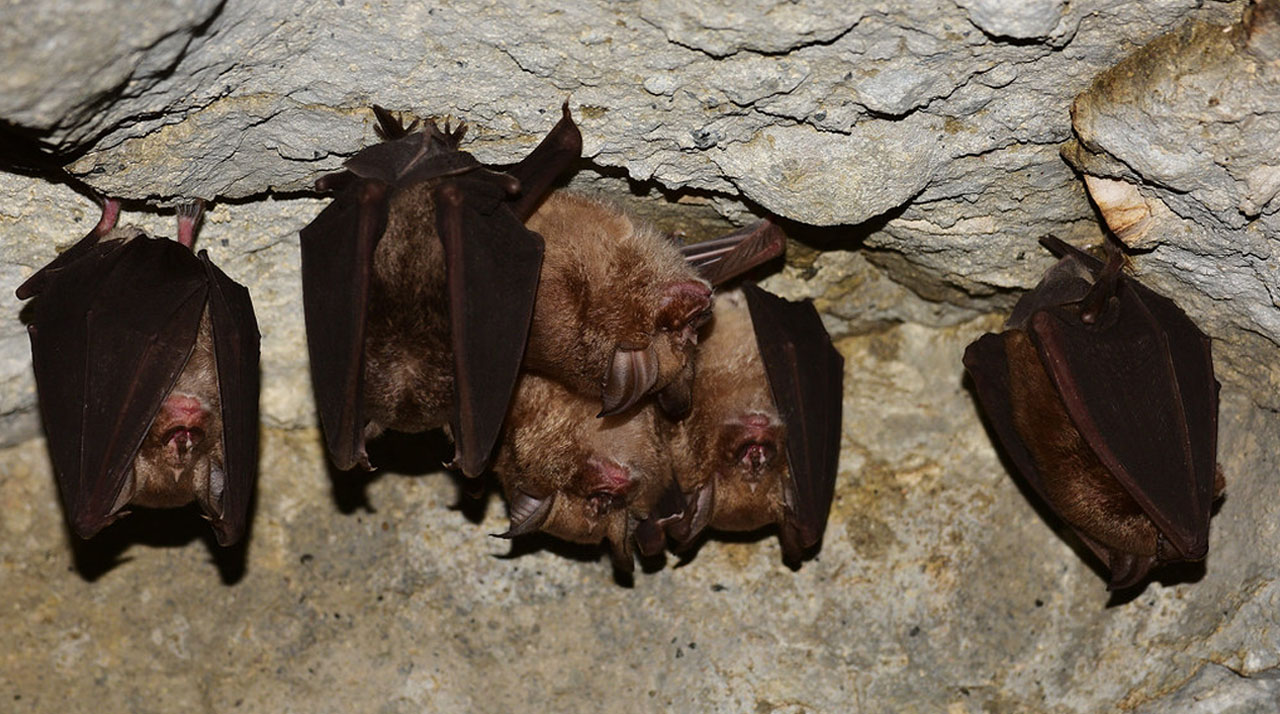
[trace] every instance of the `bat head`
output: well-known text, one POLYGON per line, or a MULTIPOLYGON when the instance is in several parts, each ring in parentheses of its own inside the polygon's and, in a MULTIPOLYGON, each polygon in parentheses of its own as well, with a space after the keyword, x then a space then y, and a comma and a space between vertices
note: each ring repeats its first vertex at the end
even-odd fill
POLYGON ((629 564, 631 535, 671 483, 671 460, 659 434, 653 406, 642 405, 613 417, 597 418, 595 401, 572 393, 556 382, 527 373, 521 379, 494 467, 508 497, 511 522, 507 537, 539 531, 573 542, 592 543, 608 540, 615 550, 615 562, 622 566, 629 564))
POLYGON ((636 343, 647 340, 645 347, 632 347, 624 342, 615 348, 601 387, 601 416, 616 414, 628 409, 648 394, 656 392, 664 412, 677 419, 686 415, 691 405, 694 369, 692 357, 698 341, 699 330, 711 317, 711 288, 702 281, 687 280, 669 283, 661 288, 649 336, 636 338, 636 343))
POLYGON ((561 191, 551 195, 528 220, 528 227, 544 236, 545 252, 526 355, 526 367, 559 380, 579 394, 598 398, 601 416, 622 413, 651 393, 664 394, 663 405, 677 411, 687 408, 693 371, 691 364, 700 326, 711 306, 711 287, 686 261, 678 248, 651 228, 600 200, 561 191))

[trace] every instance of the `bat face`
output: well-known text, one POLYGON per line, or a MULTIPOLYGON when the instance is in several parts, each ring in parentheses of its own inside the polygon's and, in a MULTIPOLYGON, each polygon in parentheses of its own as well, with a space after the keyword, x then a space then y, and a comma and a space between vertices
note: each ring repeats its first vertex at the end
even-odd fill
POLYGON ((785 514, 783 488, 789 477, 786 454, 786 429, 774 404, 745 298, 739 290, 716 295, 713 319, 699 349, 691 413, 671 428, 670 446, 679 484, 694 511, 691 532, 682 539, 694 537, 703 527, 734 531, 750 531, 782 520, 785 514))
POLYGON ((221 512, 220 496, 225 488, 225 475, 221 410, 211 324, 207 309, 201 317, 193 349, 176 382, 162 402, 135 457, 132 476, 128 478, 116 502, 117 510, 130 503, 153 508, 178 507, 197 500, 205 512, 217 515, 221 512))
POLYGON ((1222 485, 1216 465, 1217 393, 1208 339, 1175 304, 1122 273, 1122 259, 1116 252, 1107 265, 1053 238, 1042 241, 1061 258, 1034 290, 1019 301, 1003 333, 985 335, 967 348, 964 361, 991 425, 1023 477, 1111 571, 1110 588, 1128 587, 1142 580, 1158 563, 1202 559, 1207 553, 1210 508, 1222 485))
POLYGON ((198 211, 180 213, 180 242, 150 239, 135 229, 101 225, 69 252, 75 260, 57 259, 18 290, 37 299, 30 331, 39 401, 55 472, 72 529, 86 539, 128 512, 126 506, 174 507, 197 501, 224 546, 237 541, 244 532, 257 466, 258 391, 258 331, 247 292, 210 263, 204 252, 193 256, 189 247, 198 211))
POLYGON ((686 504, 684 516, 670 523, 668 531, 679 544, 691 542, 705 527, 744 532, 777 523, 785 560, 797 562, 821 540, 834 490, 839 446, 843 359, 838 355, 810 302, 790 303, 751 285, 742 290, 717 294, 712 325, 699 350, 691 413, 684 420, 668 427, 676 477, 686 504))
POLYGON ((616 567, 631 569, 631 540, 637 523, 645 519, 671 480, 671 466, 667 450, 659 433, 653 405, 642 405, 617 416, 597 418, 598 405, 595 400, 572 393, 553 381, 531 374, 522 375, 494 467, 510 504, 511 527, 507 534, 513 536, 540 530, 571 542, 596 543, 606 539, 611 545, 616 567))
POLYGON ((659 393, 665 410, 679 413, 687 409, 692 379, 692 358, 698 330, 710 311, 711 287, 686 262, 679 249, 653 231, 613 207, 592 198, 563 191, 552 193, 526 224, 544 237, 546 248, 524 366, 560 381, 577 394, 598 398, 604 415, 623 412, 648 394, 659 393))

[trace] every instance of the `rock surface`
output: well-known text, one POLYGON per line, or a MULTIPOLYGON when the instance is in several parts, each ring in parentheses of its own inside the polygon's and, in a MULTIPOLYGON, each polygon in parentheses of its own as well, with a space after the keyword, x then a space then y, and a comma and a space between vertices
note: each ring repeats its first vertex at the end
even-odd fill
POLYGON ((163 7, 131 2, 10 6, 0 36, 0 210, 0 522, 0 631, 11 633, 0 659, 0 708, 16 711, 511 711, 538 698, 552 711, 1273 711, 1280 682, 1280 531, 1272 474, 1280 448, 1279 289, 1271 248, 1279 236, 1280 6, 1209 0, 868 3, 713 2, 378 4, 227 0, 163 7), (302 326, 297 231, 323 207, 310 183, 373 139, 368 103, 472 122, 468 147, 485 161, 508 162, 531 148, 567 96, 584 133, 586 159, 573 185, 612 194, 668 230, 704 237, 763 213, 778 214, 794 237, 787 266, 766 285, 789 298, 813 297, 847 361, 843 448, 836 502, 820 557, 791 573, 769 535, 708 541, 685 565, 641 572, 621 588, 598 552, 540 540, 508 546, 485 535, 506 526, 495 494, 476 504, 410 440, 390 471, 370 477, 328 473, 317 439, 302 326), (263 335, 263 456, 256 517, 246 548, 219 552, 194 513, 136 514, 85 545, 66 534, 38 428, 27 341, 13 287, 97 221, 91 191, 128 199, 124 220, 172 236, 173 215, 155 208, 187 195, 215 199, 199 241, 221 268, 251 289, 263 335), (1100 218, 1134 249, 1133 271, 1180 303, 1213 338, 1223 392, 1220 457, 1228 483, 1206 566, 1166 570, 1140 590, 1110 597, 1084 550, 1042 518, 997 457, 963 380, 959 356, 1052 261, 1034 240, 1047 231, 1081 243, 1100 239, 1100 218), (36 150, 57 154, 69 173, 54 173, 36 150))

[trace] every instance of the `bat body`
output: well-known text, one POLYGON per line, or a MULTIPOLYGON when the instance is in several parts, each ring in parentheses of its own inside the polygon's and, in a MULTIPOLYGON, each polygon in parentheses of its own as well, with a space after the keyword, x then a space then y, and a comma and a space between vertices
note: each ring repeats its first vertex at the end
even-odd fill
POLYGON ((493 467, 509 502, 511 525, 506 537, 541 531, 572 542, 591 543, 609 541, 615 567, 629 571, 633 567, 632 540, 638 525, 648 519, 655 504, 672 483, 670 457, 658 429, 658 418, 650 401, 618 414, 597 419, 599 400, 577 394, 556 382, 528 372, 521 377, 493 467))
POLYGON ((996 435, 1026 481, 1109 568, 1111 589, 1135 585, 1159 562, 1202 559, 1207 554, 1210 508, 1222 486, 1216 463, 1218 390, 1208 339, 1174 303, 1122 273, 1122 256, 1116 251, 1106 264, 1051 237, 1041 241, 1061 258, 1034 290, 1021 298, 1002 333, 985 335, 968 347, 963 360, 996 435))
MULTIPOLYGON (((528 223, 546 238, 546 250, 526 362, 531 371, 522 375, 494 467, 509 501, 512 524, 507 537, 540 530, 572 542, 610 542, 616 567, 628 570, 632 567, 632 543, 651 556, 665 545, 664 527, 685 512, 682 492, 672 479, 672 463, 657 406, 672 412, 671 394, 680 393, 686 412, 693 387, 693 353, 708 310, 710 288, 700 271, 717 277, 735 274, 781 253, 785 236, 768 222, 683 250, 605 202, 569 192, 552 193, 528 223), (624 382, 636 387, 620 395, 624 402, 600 416, 602 374, 618 361, 618 344, 636 346, 635 368, 649 376, 624 382), (658 393, 657 405, 643 397, 654 390, 658 393)), ((607 403, 611 377, 604 378, 607 403)))
POLYGON ((705 528, 746 532, 777 523, 786 560, 796 562, 821 539, 833 495, 839 449, 843 363, 810 303, 791 303, 751 285, 739 290, 716 294, 712 322, 698 350, 691 412, 686 418, 667 427, 675 474, 686 503, 684 516, 667 529, 678 543, 689 543, 705 528))
POLYGON ((77 534, 87 539, 124 514, 128 505, 165 508, 197 502, 223 545, 235 543, 244 533, 257 467, 258 391, 258 330, 248 292, 212 265, 205 252, 190 252, 199 209, 179 212, 179 242, 152 239, 133 228, 114 226, 119 204, 108 200, 103 221, 88 236, 18 288, 19 298, 36 297, 30 333, 39 401, 53 464, 70 524, 77 534))
POLYGON ((692 358, 698 329, 710 311, 711 288, 670 241, 607 202, 566 191, 557 191, 531 216, 526 225, 544 238, 546 249, 525 362, 527 369, 557 380, 579 395, 597 398, 602 416, 623 412, 648 394, 657 394, 664 411, 677 415, 687 411, 692 381, 692 358))
POLYGON ((455 462, 467 475, 478 475, 487 464, 508 405, 525 348, 543 251, 541 238, 521 225, 562 170, 578 157, 582 140, 565 107, 562 119, 528 158, 503 173, 495 173, 458 148, 465 128, 441 131, 432 123, 415 132, 375 106, 384 142, 363 150, 347 162, 345 171, 322 178, 317 187, 335 192, 335 200, 300 233, 308 342, 318 409, 330 457, 339 468, 370 467, 364 443, 387 429, 415 432, 448 425, 457 447, 455 462))

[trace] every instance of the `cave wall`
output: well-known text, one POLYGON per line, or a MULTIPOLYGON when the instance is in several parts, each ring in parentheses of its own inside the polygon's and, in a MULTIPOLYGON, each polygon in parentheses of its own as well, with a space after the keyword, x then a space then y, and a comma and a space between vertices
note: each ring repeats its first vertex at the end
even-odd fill
POLYGON ((1280 440, 1275 360, 1280 324, 1272 247, 1280 230, 1280 34, 1275 3, 1165 1, 841 3, 827 2, 580 3, 276 3, 228 0, 186 3, 99 2, 10 5, 0 26, 0 162, 0 411, 3 626, 19 643, 0 655, 0 686, 17 711, 43 711, 78 702, 116 711, 458 711, 508 711, 537 694, 557 710, 818 711, 1258 711, 1276 700, 1280 642, 1275 623, 1277 534, 1272 459, 1280 440), (484 534, 503 530, 503 504, 491 493, 477 504, 431 463, 367 477, 329 473, 319 452, 302 331, 297 231, 324 206, 311 182, 375 139, 369 104, 470 123, 467 148, 487 162, 521 157, 553 123, 566 97, 584 134, 584 161, 572 185, 608 194, 667 229, 703 236, 766 214, 782 218, 793 236, 786 267, 766 284, 787 297, 814 297, 847 363, 842 456, 836 502, 821 554, 794 573, 781 564, 773 537, 718 539, 620 587, 597 552, 536 540, 513 550, 484 534), (125 521, 86 547, 64 531, 39 429, 27 341, 13 287, 96 222, 93 193, 126 199, 125 221, 172 236, 172 203, 185 196, 214 200, 198 244, 252 293, 262 331, 264 453, 255 524, 248 546, 227 554, 182 520, 125 521), (1110 597, 1088 552, 1038 514, 993 448, 959 366, 965 344, 999 325, 1012 302, 1052 261, 1035 239, 1048 232, 1078 243, 1101 241, 1104 224, 1130 247, 1133 272, 1177 300, 1213 339, 1223 394, 1220 457, 1228 483, 1205 565, 1168 570, 1139 590, 1110 597))

